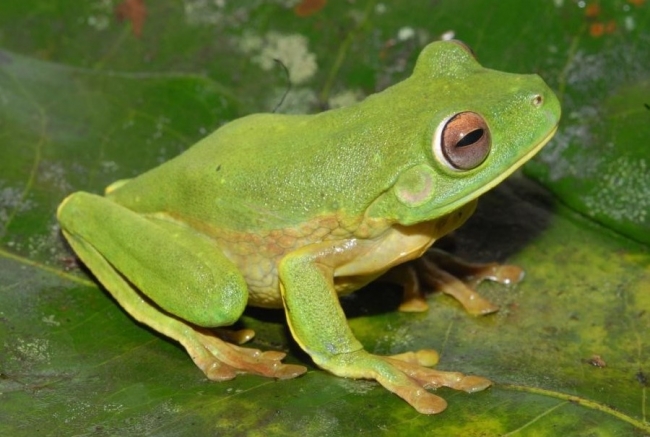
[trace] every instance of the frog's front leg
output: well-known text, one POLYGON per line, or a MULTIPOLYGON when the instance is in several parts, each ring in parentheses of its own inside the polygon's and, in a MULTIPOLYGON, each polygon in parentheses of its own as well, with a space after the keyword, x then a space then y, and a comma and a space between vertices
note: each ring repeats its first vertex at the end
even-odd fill
POLYGON ((470 392, 486 389, 492 383, 484 378, 464 375, 460 373, 438 371, 425 367, 434 364, 436 357, 435 352, 426 350, 410 354, 402 354, 391 357, 373 355, 364 350, 349 328, 334 287, 334 277, 337 268, 362 255, 363 248, 358 250, 354 246, 364 244, 356 240, 349 240, 330 245, 326 242, 312 246, 307 246, 284 257, 279 266, 282 295, 289 325, 295 339, 319 366, 339 376, 354 378, 374 379, 388 389, 404 399, 421 413, 434 414, 446 409, 446 401, 424 389, 444 386, 470 392))
MULTIPOLYGON (((226 380, 244 372, 279 378, 290 378, 304 373, 305 367, 281 363, 284 353, 272 351, 266 352, 237 346, 224 341, 207 328, 231 325, 239 318, 247 302, 247 286, 238 270, 218 249, 214 242, 190 228, 163 216, 144 217, 103 197, 81 192, 70 196, 59 206, 58 215, 64 235, 79 257, 125 310, 138 321, 181 343, 200 369, 212 380, 226 380)), ((238 337, 244 340, 252 336, 251 330, 238 337)))

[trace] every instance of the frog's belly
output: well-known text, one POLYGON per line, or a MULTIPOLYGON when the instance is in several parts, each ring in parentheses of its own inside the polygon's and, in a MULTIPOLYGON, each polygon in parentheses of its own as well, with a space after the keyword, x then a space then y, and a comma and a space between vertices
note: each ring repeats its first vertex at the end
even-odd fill
POLYGON ((249 294, 248 305, 267 308, 281 308, 283 305, 280 291, 276 260, 266 259, 259 253, 248 258, 244 265, 239 265, 241 271, 248 286, 249 294))
MULTIPOLYGON (((314 219, 294 228, 278 229, 256 233, 249 233, 221 230, 211 235, 218 241, 218 246, 229 259, 235 264, 247 283, 249 294, 248 305, 271 308, 279 308, 283 306, 278 275, 278 264, 288 254, 315 244, 328 244, 337 245, 351 238, 366 238, 378 230, 365 225, 365 234, 361 230, 364 226, 346 224, 333 214, 314 219)), ((336 288, 340 294, 350 293, 369 282, 372 278, 365 281, 357 281, 354 287, 349 284, 336 288)))
MULTIPOLYGON (((248 304, 252 306, 271 308, 279 308, 283 307, 280 289, 278 273, 277 267, 282 257, 269 258, 264 256, 264 253, 261 251, 255 254, 250 254, 246 256, 236 255, 230 257, 236 263, 248 286, 249 295, 248 304)), ((340 278, 335 278, 335 287, 337 294, 342 295, 348 294, 366 285, 377 277, 384 273, 385 268, 381 271, 376 273, 360 276, 340 278)))
MULTIPOLYGON (((282 308, 283 306, 279 285, 279 280, 275 271, 271 276, 264 278, 251 277, 248 273, 244 275, 248 285, 249 293, 248 305, 257 307, 268 308, 282 308)), ((336 278, 334 286, 336 291, 339 296, 347 295, 365 286, 385 272, 381 272, 380 274, 357 277, 336 278)))
MULTIPOLYGON (((282 308, 283 304, 280 289, 280 285, 278 273, 278 266, 282 258, 293 249, 287 248, 286 252, 279 253, 270 253, 268 246, 259 246, 257 252, 234 250, 230 247, 224 251, 235 264, 247 283, 249 292, 248 305, 267 308, 282 308)), ((360 274, 347 274, 334 278, 334 286, 337 294, 344 295, 353 292, 366 285, 384 273, 389 268, 384 265, 379 265, 360 274)), ((241 248, 237 244, 236 249, 241 248)), ((331 244, 336 244, 333 240, 331 244)))
POLYGON ((313 245, 315 258, 322 251, 330 253, 327 262, 334 267, 334 288, 339 295, 351 293, 366 285, 395 266, 418 257, 436 240, 461 225, 474 211, 475 205, 474 201, 444 216, 411 226, 394 225, 386 227, 375 235, 365 235, 358 230, 351 231, 330 218, 322 219, 315 223, 319 226, 309 223, 300 229, 286 229, 270 231, 264 235, 258 234, 231 233, 219 236, 219 246, 243 275, 249 290, 248 305, 270 308, 283 308, 278 273, 278 266, 283 257, 292 252, 299 250, 309 253, 309 246, 313 245))

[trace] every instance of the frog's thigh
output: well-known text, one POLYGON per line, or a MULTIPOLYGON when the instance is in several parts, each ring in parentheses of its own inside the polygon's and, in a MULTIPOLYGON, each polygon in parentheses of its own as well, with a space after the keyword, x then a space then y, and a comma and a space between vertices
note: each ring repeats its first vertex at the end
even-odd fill
MULTIPOLYGON (((68 198, 60 208, 59 217, 67 237, 82 260, 92 271, 95 265, 100 265, 96 258, 103 258, 121 275, 164 310, 196 325, 210 327, 230 325, 239 318, 247 303, 247 285, 235 266, 219 250, 214 242, 187 227, 170 222, 148 219, 103 197, 86 193, 75 193, 68 198)), ((115 279, 100 279, 107 289, 113 292, 111 284, 115 279)), ((125 296, 114 296, 124 306, 125 296)), ((142 298, 134 293, 133 300, 142 298)))

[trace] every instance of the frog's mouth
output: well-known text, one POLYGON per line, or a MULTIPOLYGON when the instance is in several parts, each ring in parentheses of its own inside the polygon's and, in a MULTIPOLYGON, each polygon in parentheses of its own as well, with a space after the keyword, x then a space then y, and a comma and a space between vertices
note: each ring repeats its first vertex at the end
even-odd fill
POLYGON ((452 202, 443 207, 445 211, 452 211, 473 200, 490 190, 507 178, 535 155, 550 141, 557 131, 558 127, 557 123, 540 142, 532 149, 520 158, 512 165, 498 176, 480 188, 463 197, 452 202))

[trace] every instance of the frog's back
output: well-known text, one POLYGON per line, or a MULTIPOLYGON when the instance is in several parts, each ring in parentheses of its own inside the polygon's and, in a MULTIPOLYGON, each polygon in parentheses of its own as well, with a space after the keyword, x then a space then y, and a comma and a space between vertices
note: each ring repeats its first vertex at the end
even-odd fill
POLYGON ((332 110, 316 115, 255 114, 234 121, 222 127, 179 156, 123 185, 109 196, 116 201, 141 213, 169 212, 187 222, 195 222, 214 227, 245 231, 249 230, 289 228, 319 216, 327 216, 343 210, 347 215, 358 217, 372 200, 392 183, 389 177, 369 170, 369 161, 380 159, 377 149, 369 146, 373 139, 371 130, 361 135, 355 119, 343 119, 332 110))

